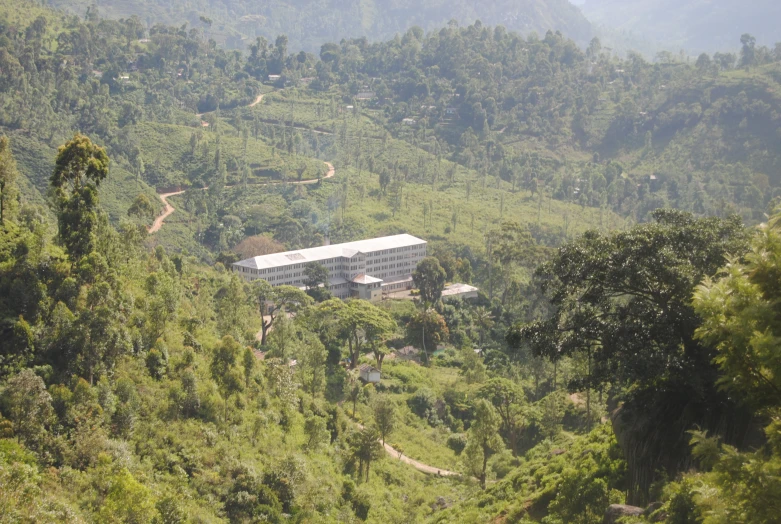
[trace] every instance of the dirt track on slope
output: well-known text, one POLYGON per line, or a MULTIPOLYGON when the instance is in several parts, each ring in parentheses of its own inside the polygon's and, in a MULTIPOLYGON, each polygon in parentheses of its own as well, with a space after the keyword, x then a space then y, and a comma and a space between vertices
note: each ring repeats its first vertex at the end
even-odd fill
MULTIPOLYGON (((169 202, 167 198, 183 194, 186 191, 181 191, 159 194, 160 199, 164 205, 164 212, 156 218, 152 226, 147 230, 150 235, 157 232, 162 228, 165 220, 174 213, 176 209, 169 202)), ((324 162, 329 169, 324 179, 332 178, 335 174, 335 167, 329 162, 324 162)), ((297 182, 288 182, 294 185, 309 185, 318 183, 318 179, 314 179, 297 182)), ((260 184, 252 184, 258 186, 263 186, 280 184, 284 182, 269 182, 260 184)), ((224 186, 229 188, 235 186, 224 186)), ((209 189, 206 186, 203 190, 209 189)))

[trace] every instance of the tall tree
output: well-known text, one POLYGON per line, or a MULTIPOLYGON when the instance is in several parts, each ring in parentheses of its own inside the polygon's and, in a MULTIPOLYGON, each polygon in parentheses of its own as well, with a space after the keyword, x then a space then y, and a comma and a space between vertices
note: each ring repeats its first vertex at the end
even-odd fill
POLYGON ((359 475, 363 475, 367 482, 369 478, 370 468, 371 462, 375 461, 383 456, 383 446, 380 442, 380 438, 378 430, 374 427, 366 427, 352 434, 349 440, 353 453, 353 455, 358 462, 358 469, 359 475))
POLYGON ((727 254, 743 254, 747 247, 747 235, 738 217, 698 219, 680 211, 660 210, 653 213, 655 222, 626 231, 606 235, 590 232, 561 248, 553 259, 539 268, 535 277, 554 310, 549 318, 527 325, 518 325, 511 330, 507 339, 511 347, 530 346, 535 353, 556 361, 567 355, 582 354, 587 362, 585 375, 572 380, 568 387, 574 392, 609 387, 612 394, 631 387, 631 393, 622 408, 619 440, 626 451, 631 476, 630 501, 643 503, 656 472, 663 466, 671 476, 688 463, 689 445, 681 436, 696 423, 705 429, 724 428, 726 423, 736 429, 746 422, 733 402, 716 388, 717 369, 712 362, 714 353, 694 338, 699 321, 691 305, 691 297, 695 287, 704 277, 717 271, 727 254), (645 442, 641 452, 629 452, 627 448, 637 442, 645 442), (650 427, 635 421, 637 417, 654 421, 650 427))
POLYGON ((406 327, 406 336, 407 342, 415 347, 423 350, 425 363, 429 360, 429 354, 435 352, 438 345, 447 342, 449 335, 449 331, 444 318, 434 308, 427 308, 416 312, 411 318, 406 327))
POLYGON ((307 388, 314 399, 320 391, 325 381, 327 352, 324 346, 314 334, 304 331, 298 348, 295 353, 297 358, 299 370, 301 374, 301 382, 306 390, 307 388))
POLYGON ((697 288, 694 299, 694 309, 704 321, 695 333, 697 338, 717 350, 715 360, 723 374, 720 380, 722 386, 750 400, 757 409, 781 405, 781 362, 779 358, 779 342, 781 338, 781 318, 778 313, 778 305, 781 301, 781 289, 778 285, 781 263, 781 215, 774 215, 767 226, 759 229, 755 233, 750 252, 745 261, 732 258, 715 279, 706 278, 703 284, 697 288))
POLYGON ((429 305, 434 304, 439 301, 445 286, 446 278, 446 272, 441 266, 437 258, 433 257, 427 257, 419 262, 413 273, 413 279, 415 286, 419 289, 422 300, 429 305))
POLYGON ((328 287, 328 283, 329 273, 327 268, 321 264, 317 263, 313 263, 307 265, 304 271, 304 276, 303 283, 306 288, 306 293, 317 302, 322 302, 332 297, 328 287))
POLYGON ((224 401, 224 406, 225 420, 227 421, 228 406, 230 397, 244 389, 244 376, 238 365, 242 350, 242 346, 230 336, 225 336, 215 349, 212 358, 210 365, 210 370, 212 377, 218 385, 224 401))
POLYGON ((10 143, 7 137, 3 136, 0 139, 0 227, 4 226, 7 220, 13 219, 16 212, 18 193, 17 181, 18 174, 15 160, 10 147, 10 143))
POLYGON ((379 433, 382 444, 385 445, 386 438, 392 433, 396 426, 396 407, 391 398, 386 395, 379 395, 374 398, 372 406, 375 424, 379 433))
POLYGON ((501 430, 509 442, 510 447, 514 456, 518 455, 518 440, 525 426, 523 411, 525 403, 525 397, 522 389, 510 380, 502 378, 493 378, 478 391, 479 396, 491 402, 501 419, 501 430))
POLYGON ((486 478, 487 462, 492 455, 502 450, 503 443, 499 435, 500 423, 500 418, 491 403, 484 399, 480 399, 475 402, 474 407, 475 416, 468 432, 467 445, 464 450, 465 461, 470 473, 477 477, 482 488, 486 488, 486 478))
POLYGON ((261 345, 265 345, 268 333, 272 327, 278 315, 286 312, 295 312, 311 304, 312 300, 306 293, 296 287, 285 285, 275 287, 265 280, 257 280, 252 283, 252 299, 261 316, 261 345))
POLYGON ((58 213, 59 237, 71 258, 72 264, 95 249, 95 229, 97 224, 98 198, 97 189, 99 185, 108 175, 109 159, 104 149, 96 145, 87 137, 77 133, 73 139, 59 148, 54 171, 49 182, 53 186, 58 213))
POLYGON ((367 301, 361 300, 352 300, 345 302, 338 299, 332 299, 320 304, 320 310, 325 313, 329 313, 338 319, 339 330, 348 343, 350 358, 350 370, 355 368, 367 342, 371 343, 378 343, 389 337, 396 327, 395 321, 385 312, 367 301))

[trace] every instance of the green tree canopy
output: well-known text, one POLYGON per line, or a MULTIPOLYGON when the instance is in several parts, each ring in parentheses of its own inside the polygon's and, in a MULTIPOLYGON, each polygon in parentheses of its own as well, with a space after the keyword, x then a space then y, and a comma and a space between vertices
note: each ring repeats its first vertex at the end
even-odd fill
POLYGON ((440 300, 446 281, 446 272, 435 257, 426 257, 418 263, 417 267, 413 273, 413 279, 415 286, 419 289, 422 300, 428 304, 434 304, 440 300))
POLYGON ((324 313, 332 315, 337 319, 340 335, 348 341, 351 369, 355 368, 366 344, 370 345, 379 343, 392 334, 396 327, 395 321, 385 312, 367 301, 361 300, 354 300, 344 301, 337 299, 332 299, 320 304, 319 309, 324 313))
POLYGON ((8 138, 3 135, 0 139, 0 226, 3 226, 8 219, 12 219, 15 215, 17 206, 18 190, 16 181, 18 177, 18 173, 15 160, 13 156, 8 138))
POLYGON ((73 139, 59 148, 54 171, 50 179, 50 183, 54 191, 58 213, 59 237, 74 262, 94 250, 95 238, 95 229, 97 225, 98 199, 97 187, 108 175, 109 159, 104 149, 96 145, 87 137, 77 133, 73 139))
POLYGON ((622 408, 619 440, 626 451, 631 475, 630 499, 642 503, 658 468, 665 467, 671 475, 686 465, 689 455, 688 443, 682 437, 695 424, 707 429, 723 428, 726 420, 738 427, 746 422, 736 404, 716 389, 718 370, 712 362, 715 353, 694 337, 700 322, 691 304, 692 292, 705 276, 717 272, 727 254, 742 254, 746 250, 748 237, 738 217, 697 219, 680 211, 657 210, 653 223, 637 226, 628 231, 604 235, 591 231, 560 249, 553 259, 539 268, 535 275, 554 312, 549 318, 531 324, 515 326, 507 336, 508 345, 519 349, 524 345, 554 361, 570 355, 583 355, 587 361, 587 371, 572 380, 568 387, 574 391, 608 387, 613 395, 631 387, 631 392, 622 408), (636 442, 645 442, 641 452, 627 451, 636 442), (640 420, 654 421, 645 427, 640 420), (664 467, 657 459, 664 456, 664 467))
POLYGON ((779 312, 781 293, 779 282, 781 263, 781 215, 775 215, 766 227, 760 228, 755 234, 751 244, 751 250, 743 261, 733 258, 714 279, 708 278, 698 287, 694 296, 694 309, 703 321, 696 331, 696 338, 717 350, 715 361, 723 374, 720 380, 721 385, 749 399, 758 407, 781 406, 781 360, 779 350, 781 343, 781 316, 779 312))
POLYGON ((296 312, 312 304, 313 300, 303 291, 293 286, 285 285, 275 287, 265 280, 257 280, 252 283, 251 290, 252 300, 262 317, 261 346, 266 344, 268 333, 280 313, 286 312, 296 312))

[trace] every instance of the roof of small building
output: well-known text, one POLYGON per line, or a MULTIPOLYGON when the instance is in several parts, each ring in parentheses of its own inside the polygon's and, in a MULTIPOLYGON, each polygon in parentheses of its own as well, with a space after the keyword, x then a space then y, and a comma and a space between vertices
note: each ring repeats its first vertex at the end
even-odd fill
POLYGON ((367 284, 378 283, 384 280, 377 278, 364 274, 360 274, 353 278, 352 282, 360 284, 367 284))
POLYGON ((416 355, 420 353, 420 350, 416 348, 413 346, 406 346, 394 352, 398 355, 405 356, 411 356, 416 355))
POLYGON ((378 372, 379 374, 379 370, 369 364, 363 364, 357 367, 360 372, 367 372, 371 373, 374 372, 378 372))
POLYGON ((426 244, 426 241, 408 234, 390 236, 353 242, 278 253, 256 257, 236 262, 233 266, 245 267, 255 269, 263 269, 287 266, 293 264, 314 262, 334 258, 352 257, 356 254, 417 245, 426 244))
POLYGON ((458 295, 465 294, 478 291, 478 288, 465 284, 461 283, 457 283, 446 287, 442 292, 442 297, 453 296, 458 295))

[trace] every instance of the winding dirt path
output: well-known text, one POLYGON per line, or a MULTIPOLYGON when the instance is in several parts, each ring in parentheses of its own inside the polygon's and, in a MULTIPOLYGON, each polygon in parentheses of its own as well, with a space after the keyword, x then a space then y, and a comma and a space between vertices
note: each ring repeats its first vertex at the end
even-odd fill
POLYGON ((259 104, 262 100, 264 96, 263 94, 262 94, 258 96, 255 101, 248 105, 250 106, 247 107, 254 107, 259 104))
MULTIPOLYGON (((445 477, 461 477, 460 473, 434 467, 424 463, 415 460, 405 456, 397 450, 388 444, 384 442, 384 448, 387 454, 391 455, 395 459, 407 464, 424 473, 434 475, 445 477)), ((364 426, 361 424, 356 422, 357 427, 363 430, 364 426)))
POLYGON ((179 191, 170 193, 160 194, 159 196, 164 205, 164 212, 156 218, 152 226, 148 229, 148 233, 151 234, 155 233, 160 230, 166 218, 175 212, 175 208, 168 202, 166 198, 182 194, 186 191, 179 191))
POLYGON ((410 465, 419 471, 428 474, 446 477, 453 476, 461 476, 459 473, 434 467, 420 462, 403 455, 399 457, 399 452, 388 444, 384 444, 385 451, 395 459, 399 459, 400 461, 410 465))
MULTIPOLYGON (((160 199, 164 205, 164 212, 156 218, 152 226, 148 229, 148 233, 151 234, 158 232, 162 227, 166 219, 177 210, 170 204, 167 198, 183 194, 186 191, 181 191, 159 194, 160 199)), ((323 179, 332 178, 335 174, 335 168, 331 162, 324 162, 328 168, 328 172, 323 179)), ((309 185, 318 183, 319 179, 289 182, 287 182, 293 185, 309 185)), ((263 186, 283 184, 285 182, 268 182, 260 184, 253 184, 253 186, 263 186)), ((226 188, 236 187, 234 185, 226 186, 226 188)), ((208 186, 201 189, 207 191, 208 186)))

